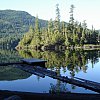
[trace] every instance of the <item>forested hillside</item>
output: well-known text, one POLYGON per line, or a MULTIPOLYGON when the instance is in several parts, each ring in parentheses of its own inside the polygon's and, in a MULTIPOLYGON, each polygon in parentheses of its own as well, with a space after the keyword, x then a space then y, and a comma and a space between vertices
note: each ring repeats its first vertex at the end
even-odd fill
MULTIPOLYGON (((30 25, 34 26, 35 22, 35 17, 30 15, 30 14, 24 11, 20 11, 10 10, 0 10, 0 33, 23 33, 28 31, 30 25)), ((40 24, 41 23, 40 27, 45 27, 47 25, 47 21, 43 20, 39 20, 40 24)))
MULTIPOLYGON (((14 47, 17 45, 21 38, 23 34, 29 30, 30 25, 34 27, 35 23, 35 17, 30 15, 30 14, 24 11, 7 10, 6 10, 0 10, 0 48, 3 47, 7 47, 5 48, 10 47, 16 48, 14 47)), ((40 27, 44 27, 47 26, 47 21, 39 19, 40 27)))

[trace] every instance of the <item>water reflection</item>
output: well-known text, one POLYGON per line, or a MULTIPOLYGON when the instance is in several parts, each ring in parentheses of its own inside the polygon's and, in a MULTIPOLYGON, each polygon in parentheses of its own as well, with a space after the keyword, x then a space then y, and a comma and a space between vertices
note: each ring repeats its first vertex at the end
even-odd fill
POLYGON ((67 83, 64 83, 58 80, 57 79, 57 83, 55 85, 51 83, 50 86, 50 88, 49 93, 53 94, 58 93, 69 93, 70 92, 68 88, 67 87, 67 83))
MULTIPOLYGON (((67 73, 69 73, 69 75, 73 78, 77 73, 80 74, 81 72, 86 73, 90 67, 89 63, 92 64, 91 69, 95 69, 94 72, 93 71, 89 73, 89 75, 91 74, 91 77, 94 79, 96 79, 98 75, 92 75, 91 73, 99 73, 96 71, 99 71, 95 64, 99 62, 100 55, 100 51, 92 51, 76 50, 78 51, 72 50, 67 50, 62 52, 48 51, 35 51, 29 50, 17 51, 19 52, 12 50, 2 50, 1 48, 0 53, 0 62, 14 62, 18 61, 22 58, 36 58, 43 59, 47 60, 46 66, 47 68, 57 72, 57 74, 60 74, 65 73, 66 75, 64 76, 67 76, 66 72, 67 73)), ((51 93, 65 93, 74 91, 75 92, 84 92, 88 91, 90 93, 91 91, 86 90, 73 85, 69 85, 68 83, 62 83, 61 81, 52 79, 47 77, 43 78, 42 78, 38 76, 30 75, 32 74, 23 71, 17 68, 11 66, 7 67, 6 68, 5 66, 0 68, 0 84, 2 84, 2 89, 0 85, 0 89, 14 90, 17 91, 19 86, 19 91, 37 92, 41 92, 45 91, 51 93), (9 89, 9 86, 12 86, 13 83, 14 87, 15 88, 10 87, 9 89), (6 86, 7 83, 11 84, 8 86, 6 86), (23 80, 17 80, 19 79, 25 79, 23 80), (7 80, 6 82, 3 80, 7 80), (7 82, 10 81, 12 82, 7 82), (11 81, 12 80, 14 81, 11 81)), ((88 75, 86 76, 87 78, 88 76, 88 75)), ((94 93, 93 91, 92 93, 94 93)))
POLYGON ((90 61, 92 64, 92 68, 93 68, 95 63, 99 62, 100 52, 100 51, 92 51, 76 50, 78 51, 72 50, 66 50, 65 52, 61 52, 47 51, 34 51, 26 50, 28 51, 22 50, 24 51, 19 51, 19 53, 22 57, 27 58, 36 58, 48 60, 47 61, 46 67, 52 69, 50 70, 55 70, 59 75, 60 73, 60 69, 63 68, 63 70, 64 74, 67 70, 71 72, 70 73, 71 77, 75 76, 75 72, 77 73, 81 71, 83 71, 85 74, 88 68, 88 65, 87 65, 90 61))
MULTIPOLYGON (((5 80, 9 81, 13 80, 22 79, 28 78, 31 74, 23 71, 19 69, 14 66, 0 66, 0 81, 4 81, 5 80)), ((4 51, 4 49, 0 49, 0 63, 11 62, 16 62, 20 60, 21 58, 18 53, 17 51, 13 50, 9 50, 5 49, 4 51)))
POLYGON ((14 80, 23 79, 27 78, 31 76, 31 74, 18 69, 19 68, 15 68, 15 66, 10 66, 12 67, 8 66, 0 66, 0 81, 9 81, 14 80))
POLYGON ((11 48, 11 50, 5 49, 0 49, 0 63, 11 62, 16 62, 20 60, 21 58, 16 50, 12 50, 11 48))

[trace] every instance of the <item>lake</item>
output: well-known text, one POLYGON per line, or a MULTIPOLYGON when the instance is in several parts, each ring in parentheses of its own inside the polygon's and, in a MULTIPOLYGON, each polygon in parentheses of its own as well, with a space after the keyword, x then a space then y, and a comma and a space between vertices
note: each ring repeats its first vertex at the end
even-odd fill
MULTIPOLYGON (((99 79, 100 73, 100 51, 96 50, 90 50, 92 51, 86 50, 75 50, 57 51, 42 51, 26 50, 22 50, 18 51, 14 50, 0 49, 0 63, 9 62, 17 62, 21 60, 19 59, 26 58, 37 58, 47 60, 46 67, 50 70, 57 72, 58 75, 66 76, 71 77, 77 77, 93 81, 98 82, 100 83, 100 77, 99 79)), ((17 66, 13 65, 11 66, 0 66, 0 90, 20 91, 27 92, 46 93, 51 93, 52 91, 61 92, 81 93, 97 93, 90 90, 76 86, 71 84, 65 83, 55 79, 46 76, 43 78, 29 73, 15 67, 17 66)))

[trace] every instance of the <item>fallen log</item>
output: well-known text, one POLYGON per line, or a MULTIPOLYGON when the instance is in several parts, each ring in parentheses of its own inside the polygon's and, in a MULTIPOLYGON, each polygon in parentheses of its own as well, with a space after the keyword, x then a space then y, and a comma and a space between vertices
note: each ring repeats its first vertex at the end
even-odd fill
POLYGON ((88 80, 82 78, 74 77, 76 79, 80 80, 89 84, 95 85, 100 87, 100 83, 88 80))
POLYGON ((21 65, 16 65, 16 67, 22 70, 30 73, 41 77, 44 78, 46 76, 43 74, 38 72, 30 67, 28 67, 21 65))
POLYGON ((42 72, 44 74, 49 76, 50 75, 57 75, 57 73, 53 71, 47 69, 39 66, 35 66, 37 67, 32 67, 37 71, 42 72))
MULTIPOLYGON (((52 76, 56 76, 57 74, 57 73, 50 70, 47 70, 46 68, 38 66, 32 66, 24 64, 22 65, 16 65, 17 68, 21 68, 20 69, 30 73, 33 74, 37 75, 43 78, 46 76, 52 77, 52 76)), ((55 78, 56 77, 54 77, 54 78, 55 78)))
POLYGON ((67 77, 67 78, 63 76, 57 76, 56 80, 57 79, 61 81, 69 83, 74 85, 88 89, 96 92, 100 93, 100 86, 96 86, 95 84, 95 86, 91 84, 88 84, 88 83, 77 80, 73 79, 67 77))
POLYGON ((52 78, 65 82, 71 84, 81 87, 94 91, 100 93, 100 85, 97 85, 95 81, 95 84, 90 83, 92 84, 90 84, 86 82, 79 80, 74 79, 59 75, 56 74, 56 72, 51 71, 41 67, 41 69, 39 66, 37 67, 32 66, 28 65, 29 66, 25 65, 21 65, 21 69, 25 71, 29 72, 33 74, 36 72, 36 73, 40 74, 40 77, 42 75, 51 77, 52 78))

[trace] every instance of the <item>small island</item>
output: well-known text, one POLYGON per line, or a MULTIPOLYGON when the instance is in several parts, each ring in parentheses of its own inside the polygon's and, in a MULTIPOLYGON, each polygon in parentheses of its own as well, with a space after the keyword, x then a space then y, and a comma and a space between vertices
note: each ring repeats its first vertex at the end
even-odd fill
POLYGON ((51 18, 47 25, 48 26, 40 28, 40 24, 42 23, 39 23, 38 16, 35 18, 35 25, 33 28, 31 24, 29 30, 25 35, 24 33, 24 35, 22 39, 21 39, 19 43, 16 47, 18 49, 33 49, 38 50, 36 49, 49 50, 65 50, 70 48, 73 49, 79 48, 84 49, 100 49, 100 36, 99 31, 95 30, 95 29, 92 25, 91 29, 88 29, 87 26, 86 20, 83 21, 83 23, 76 21, 75 22, 74 15, 74 5, 71 5, 70 12, 70 18, 68 23, 63 21, 60 21, 60 13, 59 4, 57 4, 56 7, 56 17, 54 21, 51 18))

